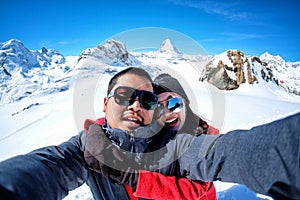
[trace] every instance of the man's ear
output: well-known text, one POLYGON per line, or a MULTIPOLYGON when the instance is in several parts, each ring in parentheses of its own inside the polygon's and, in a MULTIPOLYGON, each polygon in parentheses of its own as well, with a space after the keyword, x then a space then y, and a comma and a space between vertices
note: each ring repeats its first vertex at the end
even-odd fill
POLYGON ((104 102, 103 106, 104 104, 103 108, 103 112, 107 112, 106 111, 108 100, 108 98, 106 97, 104 97, 104 102))

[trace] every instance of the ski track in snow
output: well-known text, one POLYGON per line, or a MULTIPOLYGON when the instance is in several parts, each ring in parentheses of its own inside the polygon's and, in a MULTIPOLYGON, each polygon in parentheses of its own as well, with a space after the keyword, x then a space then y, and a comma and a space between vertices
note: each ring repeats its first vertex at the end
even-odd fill
POLYGON ((23 130, 37 123, 42 120, 43 120, 49 116, 53 111, 53 108, 52 110, 41 117, 33 121, 30 121, 32 122, 26 124, 10 133, 5 136, 1 138, 0 137, 0 142, 1 142, 13 136, 14 136, 19 133, 22 134, 22 131, 25 131, 23 130))

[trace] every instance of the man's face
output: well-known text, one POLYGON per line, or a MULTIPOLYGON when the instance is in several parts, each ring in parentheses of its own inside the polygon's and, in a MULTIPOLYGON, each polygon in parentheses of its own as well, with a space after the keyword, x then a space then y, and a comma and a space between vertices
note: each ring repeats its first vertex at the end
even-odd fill
MULTIPOLYGON (((124 130, 133 130, 141 126, 147 125, 151 123, 154 114, 154 110, 147 110, 141 107, 137 97, 132 104, 128 106, 120 105, 115 102, 114 97, 104 97, 104 106, 103 111, 105 112, 108 123, 112 128, 118 128, 124 130)), ((151 82, 147 79, 138 75, 132 74, 124 74, 118 78, 118 82, 117 83, 112 90, 113 91, 120 86, 125 86, 133 88, 140 90, 144 90, 146 91, 153 92, 153 88, 151 82)))
POLYGON ((162 115, 158 120, 158 122, 173 130, 179 131, 183 126, 185 122, 186 118, 186 107, 185 102, 182 97, 178 94, 173 92, 165 92, 158 95, 158 101, 162 106, 164 111, 162 115), (177 111, 176 110, 173 112, 169 110, 166 107, 167 103, 168 102, 166 101, 170 99, 175 97, 179 97, 178 98, 182 99, 182 108, 177 111))

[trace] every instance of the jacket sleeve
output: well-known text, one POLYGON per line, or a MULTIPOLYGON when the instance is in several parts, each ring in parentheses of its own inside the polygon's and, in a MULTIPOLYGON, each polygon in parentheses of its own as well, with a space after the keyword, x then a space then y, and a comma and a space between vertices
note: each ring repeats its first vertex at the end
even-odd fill
POLYGON ((190 147, 183 155, 180 160, 181 169, 188 171, 192 180, 212 181, 217 180, 228 182, 240 183, 245 185, 256 192, 270 196, 276 199, 297 199, 300 195, 300 177, 299 173, 300 169, 300 113, 263 125, 258 126, 248 130, 236 130, 227 133, 218 138, 211 149, 203 157, 199 152, 205 136, 198 137, 191 143, 190 147))
POLYGON ((50 146, 36 150, 24 155, 17 156, 1 162, 0 165, 0 199, 61 199, 67 195, 69 190, 73 190, 81 185, 86 181, 88 172, 85 167, 83 152, 84 147, 83 142, 85 136, 82 132, 80 135, 73 137, 67 141, 57 146, 50 146))
POLYGON ((138 185, 134 194, 135 196, 140 197, 151 199, 161 200, 170 199, 181 199, 206 200, 211 200, 216 199, 216 193, 215 188, 212 182, 191 181, 186 178, 181 178, 174 176, 165 176, 159 173, 146 171, 140 171, 139 176, 138 185), (151 180, 151 184, 149 184, 149 180, 151 180))

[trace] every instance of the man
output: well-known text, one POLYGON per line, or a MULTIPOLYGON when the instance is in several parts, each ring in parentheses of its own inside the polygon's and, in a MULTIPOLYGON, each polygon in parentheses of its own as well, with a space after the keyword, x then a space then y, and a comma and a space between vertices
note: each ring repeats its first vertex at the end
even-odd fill
MULTIPOLYGON (((107 93, 107 97, 104 98, 104 108, 103 110, 106 114, 106 119, 97 121, 98 124, 93 124, 89 126, 89 133, 83 132, 67 141, 57 146, 51 146, 39 149, 25 155, 17 156, 0 163, 0 193, 1 199, 61 199, 67 195, 69 191, 73 190, 81 185, 86 181, 89 186, 95 199, 134 199, 131 188, 124 185, 117 184, 110 179, 95 171, 89 169, 85 161, 85 157, 89 163, 89 152, 84 150, 93 150, 89 143, 86 144, 86 138, 96 136, 99 134, 107 134, 113 138, 115 131, 124 130, 129 133, 133 133, 135 129, 150 124, 153 118, 154 110, 157 104, 157 97, 153 92, 153 90, 151 78, 147 72, 139 68, 127 68, 117 74, 110 80, 107 93)), ((184 184, 186 189, 192 191, 190 196, 197 197, 198 191, 205 192, 209 189, 215 193, 214 188, 203 188, 203 183, 193 182, 185 179, 184 184)), ((180 195, 189 198, 189 194, 179 193, 183 188, 177 188, 178 182, 182 182, 182 179, 178 180, 173 180, 172 184, 166 188, 170 194, 175 191, 180 195)), ((128 144, 128 137, 134 140, 135 136, 129 135, 125 135, 122 141, 117 141, 116 145, 122 148, 128 144)), ((135 143, 129 147, 133 147, 133 152, 142 152, 140 149, 148 143, 145 137, 144 143, 135 143)), ((165 177, 157 173, 153 177, 159 177, 159 180, 170 177, 165 177)), ((156 184, 148 181, 144 184, 156 184)))

